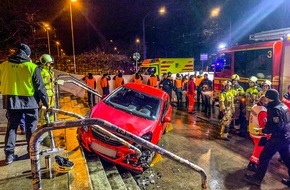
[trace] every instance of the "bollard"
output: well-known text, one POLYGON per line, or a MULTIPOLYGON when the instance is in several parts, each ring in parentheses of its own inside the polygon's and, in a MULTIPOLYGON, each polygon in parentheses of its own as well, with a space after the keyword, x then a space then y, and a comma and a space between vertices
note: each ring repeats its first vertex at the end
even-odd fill
POLYGON ((48 169, 47 177, 50 179, 52 178, 52 174, 51 161, 50 155, 46 155, 45 158, 45 163, 46 169, 48 169))

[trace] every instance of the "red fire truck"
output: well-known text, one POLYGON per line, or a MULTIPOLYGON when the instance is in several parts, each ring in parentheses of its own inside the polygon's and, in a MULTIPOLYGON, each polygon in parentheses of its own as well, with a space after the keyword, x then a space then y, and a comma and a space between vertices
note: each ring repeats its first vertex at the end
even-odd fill
POLYGON ((257 41, 265 41, 251 44, 239 45, 226 49, 220 50, 213 65, 214 73, 214 98, 218 98, 221 90, 223 81, 230 80, 232 74, 238 74, 241 79, 239 82, 246 90, 248 87, 248 79, 252 76, 256 76, 260 82, 266 79, 270 80, 272 83, 272 87, 278 90, 282 96, 287 91, 287 87, 290 83, 290 39, 288 34, 290 34, 290 28, 281 29, 263 32, 250 35, 250 39, 257 41))

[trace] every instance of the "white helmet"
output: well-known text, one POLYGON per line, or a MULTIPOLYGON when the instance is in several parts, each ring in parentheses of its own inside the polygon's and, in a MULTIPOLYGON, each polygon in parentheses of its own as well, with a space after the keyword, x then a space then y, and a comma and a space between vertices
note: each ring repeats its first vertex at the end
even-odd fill
POLYGON ((228 85, 231 86, 233 84, 229 81, 225 81, 222 83, 224 87, 228 85))
POLYGON ((249 78, 249 82, 253 82, 256 83, 258 79, 256 78, 258 77, 252 76, 249 78))
POLYGON ((272 83, 270 82, 272 81, 266 80, 264 81, 263 81, 261 85, 263 86, 264 85, 268 85, 270 87, 272 83))
POLYGON ((42 65, 46 65, 48 63, 53 63, 54 61, 51 55, 47 54, 42 54, 39 60, 42 65))

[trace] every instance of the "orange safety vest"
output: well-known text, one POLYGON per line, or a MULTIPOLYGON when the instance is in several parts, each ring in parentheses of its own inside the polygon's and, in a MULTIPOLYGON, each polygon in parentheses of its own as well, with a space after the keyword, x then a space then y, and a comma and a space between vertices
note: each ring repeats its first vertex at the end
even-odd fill
POLYGON ((138 84, 142 84, 142 80, 140 76, 137 80, 134 76, 133 82, 138 84))
POLYGON ((109 86, 109 85, 108 81, 106 77, 102 77, 101 80, 101 87, 104 88, 109 86))
POLYGON ((91 79, 87 77, 85 79, 85 83, 90 87, 93 89, 95 89, 95 87, 96 79, 94 78, 91 79))
POLYGON ((205 77, 196 77, 195 81, 195 85, 198 87, 203 79, 205 77))
POLYGON ((176 79, 175 82, 175 87, 178 88, 182 88, 182 80, 180 79, 176 79))
POLYGON ((150 76, 149 81, 149 85, 155 87, 157 87, 157 77, 155 76, 150 76))
POLYGON ((121 77, 116 77, 115 80, 115 88, 117 88, 123 85, 124 83, 124 79, 121 77))

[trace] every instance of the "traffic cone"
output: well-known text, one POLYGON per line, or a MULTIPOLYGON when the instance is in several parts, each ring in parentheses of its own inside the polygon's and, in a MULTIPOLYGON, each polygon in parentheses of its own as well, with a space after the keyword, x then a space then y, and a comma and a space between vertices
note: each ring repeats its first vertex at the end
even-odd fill
POLYGON ((162 160, 162 158, 161 154, 157 153, 156 153, 150 165, 150 167, 152 167, 156 164, 162 160))
POLYGON ((172 131, 173 129, 173 125, 170 123, 168 123, 166 129, 166 133, 172 131))

